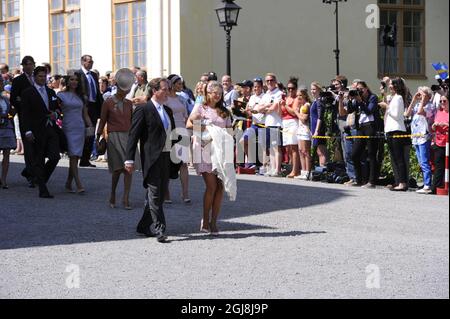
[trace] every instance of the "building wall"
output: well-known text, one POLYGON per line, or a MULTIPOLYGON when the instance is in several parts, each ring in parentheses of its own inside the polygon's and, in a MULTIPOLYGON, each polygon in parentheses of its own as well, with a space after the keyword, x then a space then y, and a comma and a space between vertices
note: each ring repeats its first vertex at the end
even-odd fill
MULTIPOLYGON (((237 27, 232 30, 232 75, 235 81, 240 81, 257 76, 262 76, 267 72, 275 72, 284 83, 292 75, 300 76, 301 82, 307 84, 314 80, 327 84, 336 72, 335 56, 333 52, 335 45, 335 26, 334 5, 327 5, 318 0, 285 1, 259 0, 237 1, 242 8, 237 27)), ((221 1, 201 0, 183 0, 181 11, 181 48, 182 72, 191 87, 195 84, 201 73, 213 70, 220 74, 225 73, 226 65, 225 31, 218 26, 214 9, 221 1)), ((351 80, 357 78, 365 79, 372 88, 376 89, 380 86, 377 77, 377 48, 378 30, 366 28, 366 7, 377 1, 369 0, 343 2, 339 6, 341 63, 341 72, 351 80)), ((445 0, 426 0, 426 36, 427 80, 408 80, 409 86, 415 87, 433 80, 435 73, 431 66, 432 61, 448 61, 448 10, 449 2, 445 0)))
POLYGON ((20 35, 21 57, 28 55, 33 56, 37 63, 48 62, 50 61, 50 44, 49 17, 48 0, 22 0, 20 3, 20 35))
POLYGON ((81 47, 82 55, 88 54, 93 56, 94 62, 94 68, 99 70, 103 75, 107 70, 112 70, 113 60, 112 54, 113 50, 112 43, 112 11, 111 0, 80 0, 81 16, 81 47))
MULTIPOLYGON (((236 82, 274 71, 284 83, 292 75, 300 76, 301 82, 307 84, 315 79, 326 85, 335 74, 335 29, 334 6, 324 4, 318 0, 279 1, 267 0, 236 0, 242 9, 237 27, 232 30, 232 75, 236 82)), ((147 0, 147 66, 150 77, 180 73, 185 77, 189 86, 193 87, 203 72, 214 71, 220 75, 225 73, 226 65, 225 31, 219 27, 214 10, 221 2, 217 0, 147 0)), ((365 22, 368 15, 366 8, 374 0, 359 0, 340 4, 340 30, 341 72, 350 79, 359 78, 366 79, 373 88, 378 87, 377 70, 377 29, 367 29, 365 22)), ((112 42, 112 12, 111 0, 81 0, 82 53, 94 56, 95 67, 102 73, 113 69, 112 42)), ((33 55, 38 63, 50 61, 48 0, 21 0, 21 55, 33 55)), ((426 80, 408 80, 409 86, 414 87, 432 81, 435 73, 430 64, 436 61, 449 62, 448 19, 449 2, 445 0, 426 0, 426 80)))
MULTIPOLYGON (((446 62, 447 64, 450 62, 449 57, 449 1, 445 0, 426 0, 426 14, 425 18, 426 22, 426 72, 429 81, 433 81, 434 76, 436 75, 436 71, 432 67, 431 63, 436 62, 446 62)), ((420 86, 421 81, 414 81, 415 87, 420 86)))

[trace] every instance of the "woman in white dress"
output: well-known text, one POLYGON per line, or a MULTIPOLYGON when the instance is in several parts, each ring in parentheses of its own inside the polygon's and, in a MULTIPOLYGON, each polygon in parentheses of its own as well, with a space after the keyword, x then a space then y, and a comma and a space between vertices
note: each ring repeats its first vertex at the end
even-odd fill
POLYGON ((85 192, 79 176, 78 167, 78 163, 82 155, 87 131, 90 134, 94 135, 94 128, 87 111, 85 95, 82 89, 81 82, 81 76, 77 73, 73 73, 65 76, 65 86, 63 90, 57 94, 60 101, 63 114, 63 123, 62 128, 67 139, 69 162, 69 171, 65 187, 67 192, 75 193, 71 185, 75 179, 77 189, 76 193, 81 194, 85 192))
MULTIPOLYGON (((186 123, 189 116, 186 102, 181 96, 177 95, 177 92, 181 92, 183 88, 183 82, 181 77, 177 75, 170 75, 168 78, 171 88, 166 105, 173 111, 176 128, 176 134, 182 136, 182 140, 174 146, 178 160, 181 160, 181 164, 179 172, 182 189, 182 201, 187 204, 191 203, 189 196, 189 174, 188 167, 190 142, 191 136, 186 128, 186 123)), ((165 202, 169 204, 172 203, 169 190, 167 188, 165 202)))

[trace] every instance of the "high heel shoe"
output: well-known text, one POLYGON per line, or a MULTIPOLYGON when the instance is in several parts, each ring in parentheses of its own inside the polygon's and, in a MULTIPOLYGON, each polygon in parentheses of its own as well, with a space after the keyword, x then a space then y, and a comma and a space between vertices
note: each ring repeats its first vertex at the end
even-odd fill
POLYGON ((210 233, 210 229, 205 227, 204 225, 204 221, 202 218, 201 223, 200 232, 205 233, 210 233))
POLYGON ((133 209, 129 202, 125 202, 125 200, 123 203, 125 211, 126 210, 133 210, 133 209))
POLYGON ((72 193, 72 194, 76 192, 72 189, 72 186, 67 183, 66 182, 65 189, 67 193, 72 193))
POLYGON ((212 227, 210 226, 211 229, 210 234, 212 236, 219 236, 220 234, 220 233, 217 227, 215 226, 216 227, 212 227))

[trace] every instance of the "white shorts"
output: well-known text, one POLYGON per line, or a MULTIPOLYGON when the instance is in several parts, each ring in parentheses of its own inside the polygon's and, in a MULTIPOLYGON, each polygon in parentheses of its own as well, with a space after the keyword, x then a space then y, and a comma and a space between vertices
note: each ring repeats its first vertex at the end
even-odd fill
POLYGON ((301 123, 299 125, 297 134, 298 140, 303 141, 311 141, 312 139, 312 135, 309 127, 301 123))
POLYGON ((298 132, 298 120, 292 119, 290 120, 283 120, 283 146, 298 145, 297 130, 298 132))

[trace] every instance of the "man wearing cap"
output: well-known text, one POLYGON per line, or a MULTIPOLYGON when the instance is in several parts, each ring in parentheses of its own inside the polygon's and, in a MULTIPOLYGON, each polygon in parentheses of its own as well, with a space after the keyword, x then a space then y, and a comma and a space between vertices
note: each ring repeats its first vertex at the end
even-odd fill
POLYGON ((171 137, 171 133, 175 126, 173 114, 170 108, 164 105, 167 100, 169 92, 169 84, 167 79, 161 78, 156 78, 149 83, 152 90, 152 98, 145 106, 139 107, 134 112, 131 126, 126 155, 125 168, 128 172, 132 172, 136 166, 134 160, 137 149, 138 142, 140 141, 141 160, 143 167, 144 186, 147 190, 146 203, 143 216, 137 227, 137 232, 148 237, 156 237, 158 241, 162 243, 168 241, 165 235, 166 227, 166 222, 164 214, 163 205, 166 190, 169 182, 170 170, 170 153, 172 148, 171 137))
MULTIPOLYGON (((81 69, 78 70, 78 73, 80 73, 82 81, 82 87, 88 98, 88 103, 87 105, 89 116, 93 124, 95 125, 100 117, 102 104, 103 104, 103 97, 100 90, 99 85, 99 81, 98 77, 96 73, 92 71, 93 66, 94 62, 91 55, 85 55, 81 57, 81 69)), ((96 167, 89 162, 94 144, 93 145, 94 139, 93 137, 91 138, 87 138, 83 152, 83 155, 80 161, 80 167, 96 167)))
POLYGON ((34 81, 33 72, 35 68, 35 62, 33 57, 29 56, 25 56, 22 60, 21 64, 23 69, 23 73, 19 76, 13 79, 10 100, 11 104, 17 112, 19 120, 19 125, 22 138, 24 146, 24 157, 26 166, 21 175, 27 179, 30 188, 35 188, 32 176, 32 171, 31 167, 30 154, 28 151, 30 146, 26 139, 25 134, 22 123, 23 123, 22 95, 22 93, 28 88, 34 86, 34 81))

